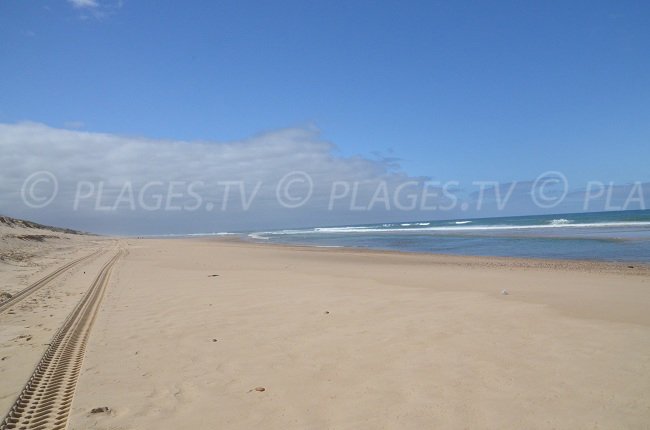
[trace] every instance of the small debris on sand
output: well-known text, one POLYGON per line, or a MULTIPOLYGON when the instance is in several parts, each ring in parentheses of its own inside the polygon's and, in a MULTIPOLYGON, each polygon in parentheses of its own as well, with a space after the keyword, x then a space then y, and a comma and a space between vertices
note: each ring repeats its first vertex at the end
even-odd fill
POLYGON ((249 393, 255 391, 260 392, 264 392, 266 390, 265 387, 258 386, 258 387, 253 388, 255 389, 251 389, 247 392, 249 393))
POLYGON ((217 342, 218 341, 215 337, 214 339, 213 337, 212 342, 217 342))
POLYGON ((106 406, 101 407, 93 408, 90 413, 93 414, 110 412, 110 408, 106 406))
POLYGON ((329 311, 325 311, 324 314, 329 314, 330 312, 329 311))
POLYGON ((217 277, 220 275, 216 274, 212 274, 212 275, 207 276, 209 277, 217 277))
POLYGON ((630 268, 634 268, 634 266, 630 265, 626 267, 630 268))
POLYGON ((5 361, 8 357, 9 356, 5 356, 1 358, 0 361, 5 361))
POLYGON ((501 292, 501 295, 509 295, 509 293, 507 289, 503 289, 501 292))

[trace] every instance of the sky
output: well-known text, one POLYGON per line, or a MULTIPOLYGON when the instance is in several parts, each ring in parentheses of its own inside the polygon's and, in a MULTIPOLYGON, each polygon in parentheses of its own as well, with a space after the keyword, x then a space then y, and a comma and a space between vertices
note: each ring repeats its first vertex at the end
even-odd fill
POLYGON ((0 2, 0 213, 99 232, 138 234, 260 229, 389 221, 609 209, 643 209, 650 199, 650 4, 643 1, 495 2, 301 2, 70 0, 33 1, 8 0, 0 2), (564 197, 555 207, 524 197, 501 204, 495 201, 494 189, 528 197, 548 172, 555 177, 541 197, 564 197), (146 198, 177 193, 170 181, 180 182, 182 209, 153 209, 137 197, 149 181, 164 183, 145 189, 146 198), (249 206, 235 208, 235 190, 228 196, 233 205, 223 207, 227 181, 240 181, 249 195, 261 183, 249 206), (414 209, 396 209, 395 196, 410 187, 420 200, 414 209), (37 172, 49 172, 56 182, 56 198, 41 207, 53 185, 41 180, 32 186, 26 181, 37 172), (447 204, 422 204, 427 180, 447 204), (307 202, 290 209, 277 194, 285 191, 287 174, 289 200, 308 194, 307 202), (200 210, 187 210, 193 207, 189 184, 194 181, 201 198, 200 210), (363 182, 361 204, 351 204, 355 182, 363 182), (118 202, 96 204, 98 194, 118 202), (489 203, 476 202, 482 186, 489 203), (43 201, 26 203, 26 193, 43 201))

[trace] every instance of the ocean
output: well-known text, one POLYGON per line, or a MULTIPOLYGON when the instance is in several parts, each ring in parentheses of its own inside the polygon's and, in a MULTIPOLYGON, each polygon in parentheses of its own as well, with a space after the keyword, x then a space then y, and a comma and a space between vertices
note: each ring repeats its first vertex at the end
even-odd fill
POLYGON ((445 254, 487 256, 498 256, 631 262, 650 262, 650 210, 619 211, 470 219, 426 220, 388 223, 259 232, 249 233, 248 237, 253 240, 324 247, 347 247, 445 254))

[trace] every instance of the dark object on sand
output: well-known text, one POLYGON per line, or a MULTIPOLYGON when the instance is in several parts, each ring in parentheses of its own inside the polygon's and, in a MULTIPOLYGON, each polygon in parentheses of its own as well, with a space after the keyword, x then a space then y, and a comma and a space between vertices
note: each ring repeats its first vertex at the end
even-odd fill
POLYGON ((208 277, 217 277, 220 275, 216 274, 211 274, 213 275, 208 275, 208 277))
POLYGON ((101 407, 94 408, 91 410, 91 414, 103 413, 110 412, 110 408, 106 406, 101 407))

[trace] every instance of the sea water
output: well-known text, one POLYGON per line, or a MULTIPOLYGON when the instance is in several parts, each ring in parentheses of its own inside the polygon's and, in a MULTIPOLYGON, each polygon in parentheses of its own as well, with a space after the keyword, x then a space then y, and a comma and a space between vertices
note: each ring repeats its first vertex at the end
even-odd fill
POLYGON ((500 256, 638 262, 650 262, 650 210, 543 215, 471 219, 427 220, 301 229, 255 232, 248 235, 251 239, 281 243, 320 246, 334 246, 463 255, 500 256))

